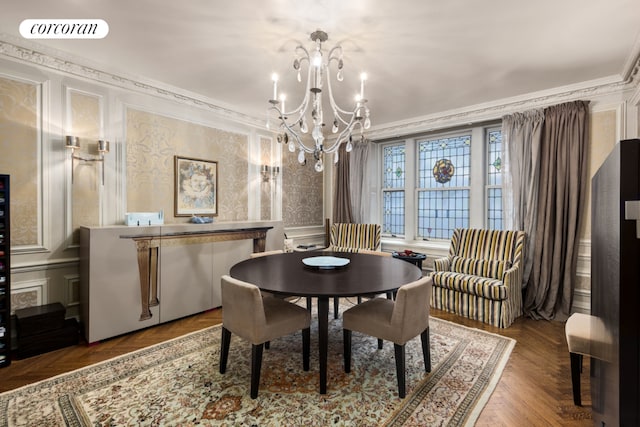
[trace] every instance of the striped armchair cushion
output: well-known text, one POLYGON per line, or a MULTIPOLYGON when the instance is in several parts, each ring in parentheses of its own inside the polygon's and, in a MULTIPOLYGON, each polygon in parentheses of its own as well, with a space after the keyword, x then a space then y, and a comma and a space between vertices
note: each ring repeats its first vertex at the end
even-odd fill
POLYGON ((464 294, 469 294, 493 300, 504 300, 508 298, 508 290, 501 280, 478 276, 452 272, 441 272, 432 276, 434 286, 440 287, 460 292, 464 294))
POLYGON ((477 259, 473 258, 465 258, 457 256, 453 256, 451 262, 450 271, 460 273, 498 279, 502 279, 503 274, 511 265, 510 261, 477 259))
POLYGON ((377 224, 363 224, 341 223, 332 224, 331 231, 331 249, 338 251, 352 251, 357 252, 358 249, 377 250, 380 248, 381 236, 381 227, 377 224))

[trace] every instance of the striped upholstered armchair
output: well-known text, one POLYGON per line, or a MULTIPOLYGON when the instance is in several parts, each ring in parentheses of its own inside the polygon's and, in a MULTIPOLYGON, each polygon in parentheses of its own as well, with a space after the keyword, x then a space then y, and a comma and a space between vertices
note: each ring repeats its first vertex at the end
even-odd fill
POLYGON ((522 315, 522 289, 523 257, 526 235, 524 231, 513 231, 470 229, 456 229, 453 234, 448 257, 434 260, 433 289, 430 303, 433 308, 440 309, 503 328, 509 327, 516 318, 522 315))
MULTIPOLYGON (((340 252, 356 252, 379 251, 381 247, 381 226, 377 224, 336 223, 330 227, 330 246, 325 250, 340 252)), ((339 297, 334 297, 334 318, 338 319, 339 303, 339 297)))
POLYGON ((365 224, 343 223, 336 223, 331 226, 330 235, 330 246, 327 250, 342 252, 357 252, 362 249, 365 250, 376 251, 380 249, 381 243, 381 228, 379 224, 365 224))

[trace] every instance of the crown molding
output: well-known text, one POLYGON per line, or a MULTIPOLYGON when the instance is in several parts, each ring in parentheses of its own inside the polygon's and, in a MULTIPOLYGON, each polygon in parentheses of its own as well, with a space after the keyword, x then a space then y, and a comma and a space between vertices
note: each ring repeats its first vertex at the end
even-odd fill
POLYGON ((499 119, 505 115, 530 109, 541 108, 565 102, 582 99, 589 99, 596 96, 622 92, 637 89, 632 99, 637 98, 640 103, 640 52, 636 52, 633 56, 633 61, 628 60, 623 74, 611 76, 562 87, 535 92, 520 96, 506 98, 486 103, 478 104, 460 109, 456 109, 373 127, 368 132, 368 137, 372 140, 381 141, 461 125, 469 125, 499 119))
POLYGON ((622 79, 626 82, 632 83, 635 79, 636 82, 639 76, 640 66, 640 35, 639 35, 624 65, 622 73, 622 79))
POLYGON ((129 76, 119 72, 106 71, 103 66, 90 64, 85 60, 24 40, 5 34, 0 33, 0 57, 5 57, 12 60, 34 65, 117 88, 124 89, 189 105, 208 110, 225 119, 253 127, 264 128, 264 120, 238 112, 231 107, 210 98, 146 78, 129 76))
MULTIPOLYGON (((632 105, 640 104, 640 36, 624 66, 621 74, 571 85, 475 105, 372 127, 367 133, 370 140, 385 140, 459 125, 470 124, 499 119, 505 115, 524 110, 545 107, 563 102, 636 89, 631 98, 632 105)), ((263 130, 267 130, 263 119, 240 113, 233 108, 210 98, 146 78, 129 76, 122 73, 104 70, 104 66, 89 63, 84 59, 76 57, 0 32, 0 55, 15 61, 27 63, 103 84, 161 98, 211 111, 222 118, 263 130)))

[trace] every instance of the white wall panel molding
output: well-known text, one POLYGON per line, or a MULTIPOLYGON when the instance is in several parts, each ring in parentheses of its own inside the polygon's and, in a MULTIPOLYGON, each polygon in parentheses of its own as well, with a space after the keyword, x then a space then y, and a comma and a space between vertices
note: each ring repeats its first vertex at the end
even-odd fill
POLYGON ((36 140, 34 156, 36 160, 35 171, 33 171, 37 177, 36 182, 35 232, 36 230, 35 243, 20 245, 12 245, 12 254, 25 254, 49 252, 51 245, 51 236, 50 219, 44 212, 49 212, 52 201, 51 196, 51 175, 50 168, 52 145, 52 134, 57 131, 51 109, 51 82, 46 77, 37 75, 18 67, 0 73, 0 77, 36 86, 36 140))
MULTIPOLYGON (((71 83, 63 83, 63 120, 61 128, 61 136, 63 140, 68 135, 83 137, 85 135, 79 135, 77 130, 72 128, 73 116, 72 104, 71 100, 74 94, 94 98, 98 104, 99 135, 96 135, 94 143, 99 139, 110 139, 105 136, 106 94, 94 88, 88 88, 83 84, 79 82, 73 82, 71 83)), ((73 199, 72 170, 74 162, 71 158, 71 153, 63 146, 65 157, 65 171, 64 176, 65 198, 64 234, 65 240, 65 250, 78 248, 80 243, 72 241, 73 225, 73 199)), ((99 202, 99 216, 98 220, 99 224, 103 224, 104 210, 104 186, 100 185, 97 189, 99 202)), ((104 159, 102 163, 94 162, 93 166, 98 169, 95 176, 100 176, 103 172, 99 169, 107 167, 104 159)))
POLYGON ((36 280, 30 280, 15 282, 12 283, 11 295, 12 301, 11 306, 13 312, 18 309, 42 305, 48 303, 48 288, 49 286, 48 279, 40 279, 36 280))
POLYGON ((318 225, 316 226, 290 227, 285 228, 284 232, 287 237, 294 240, 294 247, 300 244, 315 244, 320 246, 324 246, 325 230, 323 225, 318 225))
POLYGON ((65 288, 64 299, 66 307, 74 307, 80 305, 80 279, 79 275, 76 274, 72 275, 64 275, 65 288))
POLYGON ((79 261, 78 256, 73 258, 46 259, 44 260, 33 260, 16 262, 12 258, 11 273, 16 274, 34 272, 39 272, 53 269, 76 268, 79 261))
POLYGON ((577 276, 590 277, 591 271, 591 239, 582 239, 579 243, 578 254, 578 258, 576 272, 577 276))
POLYGON ((578 312, 588 314, 590 314, 590 310, 591 304, 590 305, 591 295, 591 291, 586 289, 576 289, 574 292, 574 297, 572 307, 572 312, 578 312))

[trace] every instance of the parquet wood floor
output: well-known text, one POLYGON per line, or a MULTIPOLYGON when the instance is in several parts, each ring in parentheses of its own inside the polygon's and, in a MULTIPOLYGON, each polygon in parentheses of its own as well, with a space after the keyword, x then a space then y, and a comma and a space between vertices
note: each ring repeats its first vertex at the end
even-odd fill
MULTIPOLYGON (((464 325, 511 337, 517 341, 500 381, 478 419, 477 426, 591 426, 591 401, 589 393, 589 360, 585 357, 582 378, 582 395, 583 407, 573 406, 569 358, 564 332, 564 322, 535 321, 530 319, 520 318, 509 328, 501 329, 432 309, 432 315, 464 325)), ((12 389, 89 365, 219 323, 222 318, 222 311, 217 309, 140 331, 113 338, 93 345, 82 344, 22 360, 14 360, 9 367, 0 369, 0 392, 12 389)))

